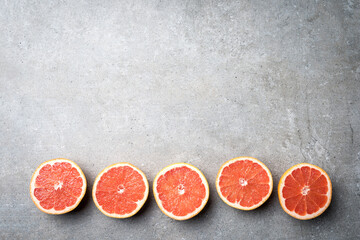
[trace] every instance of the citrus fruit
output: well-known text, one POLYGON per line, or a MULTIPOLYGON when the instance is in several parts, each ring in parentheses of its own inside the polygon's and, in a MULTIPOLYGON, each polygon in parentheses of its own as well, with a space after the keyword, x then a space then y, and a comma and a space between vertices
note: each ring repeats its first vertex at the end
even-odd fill
POLYGON ((221 199, 227 204, 232 207, 243 210, 252 210, 263 204, 270 196, 273 188, 273 181, 271 173, 267 167, 263 163, 256 159, 251 157, 238 157, 228 161, 221 166, 216 179, 216 185, 217 191, 221 199))
POLYGON ((79 166, 71 160, 58 158, 44 162, 37 168, 32 177, 30 185, 30 194, 33 201, 38 208, 42 211, 49 214, 63 214, 71 211, 75 209, 82 199, 86 191, 86 187, 87 185, 85 176, 79 166))
POLYGON ((100 211, 107 216, 115 218, 127 218, 133 216, 139 211, 146 201, 149 193, 149 187, 147 179, 144 173, 140 169, 129 163, 117 163, 107 167, 103 170, 100 173, 96 178, 93 187, 92 195, 95 204, 100 211))
POLYGON ((206 179, 199 169, 187 163, 176 163, 166 167, 159 172, 155 178, 153 188, 155 199, 159 207, 164 214, 176 220, 186 220, 191 218, 198 214, 203 209, 207 202, 209 197, 209 187, 206 179))
POLYGON ((281 178, 278 187, 279 200, 283 210, 291 216, 298 219, 305 220, 314 218, 322 214, 330 204, 332 193, 332 187, 330 179, 326 172, 319 167, 308 163, 302 163, 292 167, 285 172, 281 178))

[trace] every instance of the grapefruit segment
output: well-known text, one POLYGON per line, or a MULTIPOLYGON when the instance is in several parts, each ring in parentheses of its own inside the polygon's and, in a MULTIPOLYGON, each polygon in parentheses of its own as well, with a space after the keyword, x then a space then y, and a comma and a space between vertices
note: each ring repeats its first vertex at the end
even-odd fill
POLYGON ((97 207, 104 215, 115 218, 127 218, 134 215, 139 211, 146 201, 149 193, 149 187, 147 179, 144 173, 133 165, 129 163, 118 163, 107 167, 96 177, 93 187, 93 191, 92 193, 94 202, 97 207))
POLYGON ((332 188, 330 179, 326 172, 320 168, 314 165, 306 163, 302 163, 292 167, 285 172, 281 178, 278 187, 279 200, 283 210, 291 216, 298 219, 305 220, 314 218, 322 214, 330 204, 332 193, 332 188))
POLYGON ((49 214, 63 214, 72 211, 80 202, 85 194, 87 185, 85 176, 79 166, 71 160, 59 158, 44 162, 37 168, 32 177, 30 184, 30 194, 33 201, 38 208, 42 211, 49 214))
POLYGON ((186 163, 176 163, 166 167, 159 172, 155 178, 153 188, 155 199, 159 207, 164 214, 176 220, 186 220, 191 218, 198 214, 203 209, 207 202, 209 197, 209 187, 206 179, 202 173, 195 167, 186 163))
POLYGON ((271 174, 268 168, 263 163, 256 159, 251 157, 238 157, 228 161, 221 166, 216 179, 216 185, 217 191, 221 199, 227 204, 232 207, 243 210, 251 210, 256 208, 263 204, 268 199, 271 194, 273 186, 273 182, 271 174))

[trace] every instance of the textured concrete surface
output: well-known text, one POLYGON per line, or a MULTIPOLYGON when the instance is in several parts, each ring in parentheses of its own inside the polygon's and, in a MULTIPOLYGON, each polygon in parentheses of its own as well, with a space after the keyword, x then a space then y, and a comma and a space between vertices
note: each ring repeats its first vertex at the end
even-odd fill
POLYGON ((0 193, 0 239, 303 239, 360 239, 360 232, 360 4, 358 0, 340 1, 91 1, 20 1, 0 0, 0 193), (203 212, 192 220, 181 222, 174 221, 162 214, 155 203, 152 193, 144 208, 134 217, 124 220, 111 219, 101 214, 93 204, 89 190, 82 203, 74 212, 60 216, 50 216, 39 211, 31 201, 28 190, 32 173, 41 162, 58 157, 68 158, 77 162, 86 174, 90 190, 96 174, 108 165, 121 161, 128 161, 140 167, 146 174, 151 184, 157 172, 168 164, 183 161, 194 164, 204 172, 210 184, 210 200, 203 212), (319 218, 309 221, 299 221, 285 214, 278 203, 276 187, 282 173, 291 166, 301 162, 311 162, 328 171, 333 183, 333 200, 329 209, 319 218), (246 212, 233 209, 224 204, 217 195, 214 184, 216 174, 221 164, 227 160, 242 155, 254 156, 263 161, 273 173, 275 187, 271 199, 257 210, 246 212))

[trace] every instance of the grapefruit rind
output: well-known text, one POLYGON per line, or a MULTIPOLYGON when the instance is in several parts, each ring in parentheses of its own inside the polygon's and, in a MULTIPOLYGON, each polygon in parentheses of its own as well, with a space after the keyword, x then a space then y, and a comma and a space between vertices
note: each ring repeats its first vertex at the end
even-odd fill
POLYGON ((68 159, 60 158, 56 158, 58 159, 52 159, 44 162, 40 164, 33 174, 30 183, 30 195, 32 200, 38 209, 45 213, 54 215, 58 215, 67 213, 75 209, 79 204, 83 198, 86 192, 87 184, 86 178, 83 172, 79 166, 74 162, 68 159), (35 185, 35 181, 42 167, 48 164, 53 165, 54 163, 58 163, 59 162, 65 162, 69 163, 73 166, 72 167, 76 168, 80 175, 83 180, 83 183, 81 195, 78 197, 76 202, 74 205, 67 207, 63 210, 59 211, 57 211, 54 209, 45 209, 40 205, 40 201, 34 196, 35 185))
POLYGON ((207 203, 209 198, 209 186, 207 180, 201 171, 196 167, 190 164, 186 163, 174 163, 162 169, 156 176, 154 180, 153 187, 153 191, 156 202, 161 211, 167 216, 175 220, 180 220, 178 221, 187 220, 194 217, 198 214, 200 213, 207 203), (161 200, 159 199, 157 190, 156 190, 158 178, 165 173, 174 168, 181 167, 185 166, 198 173, 204 185, 206 192, 205 198, 203 200, 200 206, 195 210, 191 213, 188 214, 184 216, 177 216, 170 212, 164 209, 162 205, 161 200))
POLYGON ((267 201, 271 194, 273 189, 273 180, 272 175, 270 171, 267 166, 257 159, 252 157, 244 156, 235 158, 229 160, 222 165, 219 170, 217 175, 216 182, 216 187, 218 194, 223 201, 228 205, 231 207, 238 209, 247 211, 256 209, 257 208, 267 201), (221 193, 219 183, 221 174, 224 168, 229 165, 235 162, 239 161, 243 161, 245 160, 249 160, 259 164, 267 173, 269 177, 270 182, 269 183, 270 187, 269 192, 259 203, 255 205, 250 207, 246 207, 242 206, 238 203, 233 203, 226 199, 221 193))
POLYGON ((112 218, 128 218, 133 216, 134 215, 142 208, 146 201, 148 197, 149 193, 149 186, 148 181, 145 174, 138 168, 135 166, 127 162, 119 162, 121 163, 116 163, 109 166, 102 170, 97 176, 94 182, 93 187, 92 194, 93 200, 97 208, 105 215, 112 218), (145 182, 145 187, 144 198, 140 201, 137 202, 137 207, 133 212, 126 214, 122 214, 124 215, 114 213, 112 214, 108 213, 105 211, 103 209, 98 203, 96 197, 96 188, 101 176, 109 170, 115 167, 119 167, 120 166, 126 166, 130 167, 139 173, 143 178, 144 184, 145 182))
POLYGON ((327 209, 331 202, 332 194, 332 186, 330 178, 326 172, 321 168, 315 165, 307 163, 302 163, 295 165, 287 170, 282 176, 280 179, 278 186, 278 195, 280 204, 282 208, 286 213, 295 218, 301 220, 309 220, 317 217, 320 215, 327 209), (329 191, 326 195, 328 198, 328 200, 324 207, 321 208, 316 212, 312 214, 307 214, 304 216, 302 216, 293 211, 288 210, 285 205, 285 199, 282 194, 282 191, 281 191, 284 186, 284 181, 288 175, 292 173, 295 169, 300 168, 305 166, 309 166, 308 167, 317 169, 318 170, 324 175, 328 182, 328 187, 329 191))

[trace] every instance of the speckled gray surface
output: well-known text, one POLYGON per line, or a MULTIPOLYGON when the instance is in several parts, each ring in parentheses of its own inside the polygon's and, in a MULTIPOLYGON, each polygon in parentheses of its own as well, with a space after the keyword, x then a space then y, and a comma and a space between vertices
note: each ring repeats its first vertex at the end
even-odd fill
POLYGON ((0 175, 0 239, 303 239, 355 239, 360 237, 360 45, 360 2, 355 0, 341 1, 220 1, 20 1, 0 0, 0 175), (86 174, 90 190, 96 174, 106 166, 119 161, 128 161, 140 167, 146 174, 151 184, 157 172, 168 164, 183 161, 193 164, 201 169, 210 183, 210 200, 201 214, 186 222, 177 222, 163 215, 157 206, 151 193, 148 201, 139 214, 127 220, 111 219, 101 214, 94 205, 89 191, 75 212, 60 216, 50 216, 39 211, 31 201, 28 188, 32 173, 41 162, 58 157, 68 158, 77 162, 86 174), (299 221, 285 214, 278 203, 276 187, 280 177, 286 169, 299 162, 311 162, 328 171, 333 183, 333 202, 322 216, 310 221, 299 221), (216 174, 221 164, 227 160, 242 155, 257 157, 269 167, 273 174, 275 187, 271 198, 257 210, 246 212, 233 209, 224 204, 217 195, 214 184, 216 174))

